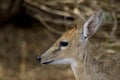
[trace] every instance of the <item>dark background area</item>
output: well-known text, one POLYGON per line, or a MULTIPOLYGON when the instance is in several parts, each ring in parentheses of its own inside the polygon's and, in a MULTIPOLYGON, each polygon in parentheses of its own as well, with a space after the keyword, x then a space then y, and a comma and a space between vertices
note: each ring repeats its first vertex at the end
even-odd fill
POLYGON ((74 23, 81 27, 88 17, 97 11, 101 9, 103 9, 104 13, 104 21, 100 28, 96 33, 90 40, 90 41, 93 45, 91 46, 93 47, 95 56, 99 56, 99 60, 107 60, 111 59, 113 55, 118 54, 119 56, 120 52, 120 1, 118 0, 1 0, 0 3, 0 80, 74 80, 74 77, 72 72, 69 66, 44 66, 38 63, 36 59, 38 55, 40 55, 46 51, 64 32, 74 27, 74 23))

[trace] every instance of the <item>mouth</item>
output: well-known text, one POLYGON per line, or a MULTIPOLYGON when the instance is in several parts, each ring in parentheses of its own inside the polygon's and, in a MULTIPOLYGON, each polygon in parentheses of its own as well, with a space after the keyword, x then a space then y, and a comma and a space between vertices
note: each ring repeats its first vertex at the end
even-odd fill
POLYGON ((51 60, 49 61, 48 61, 41 63, 47 65, 53 62, 55 60, 51 60))

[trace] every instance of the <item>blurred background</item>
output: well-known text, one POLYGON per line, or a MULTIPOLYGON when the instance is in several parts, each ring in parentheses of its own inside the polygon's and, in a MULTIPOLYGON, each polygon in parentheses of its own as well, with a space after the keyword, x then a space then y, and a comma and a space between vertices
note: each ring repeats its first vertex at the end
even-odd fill
POLYGON ((120 0, 0 0, 0 80, 75 80, 75 79, 71 70, 68 66, 44 66, 38 63, 36 59, 38 55, 40 55, 46 51, 64 32, 74 27, 75 22, 77 25, 82 27, 83 23, 88 19, 88 17, 97 11, 101 9, 105 10, 104 11, 104 21, 100 28, 97 32, 90 40, 93 44, 92 46, 94 51, 94 55, 97 56, 99 60, 108 60, 112 58, 116 54, 120 54, 120 0))

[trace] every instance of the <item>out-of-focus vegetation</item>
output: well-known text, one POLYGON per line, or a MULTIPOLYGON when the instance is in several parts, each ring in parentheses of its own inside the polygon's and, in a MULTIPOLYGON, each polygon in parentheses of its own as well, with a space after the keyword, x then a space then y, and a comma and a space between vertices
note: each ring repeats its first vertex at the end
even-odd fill
MULTIPOLYGON (((78 26, 82 26, 86 19, 95 12, 101 9, 105 10, 104 11, 104 21, 98 32, 93 36, 91 40, 90 40, 93 45, 93 46, 95 53, 94 53, 98 58, 100 60, 107 60, 112 59, 115 54, 120 55, 120 1, 118 0, 13 0, 1 0, 0 3, 0 80, 74 80, 74 77, 72 72, 69 67, 70 66, 57 66, 59 67, 54 66, 50 66, 48 67, 40 65, 36 60, 36 57, 41 54, 49 48, 64 32, 72 28, 73 28, 75 22, 76 22, 78 26)), ((116 56, 117 59, 120 56, 116 56)))

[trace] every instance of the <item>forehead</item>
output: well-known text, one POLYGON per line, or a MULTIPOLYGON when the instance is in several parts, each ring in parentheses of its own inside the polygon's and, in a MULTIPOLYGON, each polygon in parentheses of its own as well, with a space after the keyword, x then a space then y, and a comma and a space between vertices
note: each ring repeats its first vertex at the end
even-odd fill
POLYGON ((72 41, 73 39, 76 40, 78 39, 74 39, 80 35, 76 35, 79 34, 79 30, 78 30, 74 28, 70 30, 66 32, 56 41, 55 45, 59 45, 57 44, 61 41, 65 41, 63 40, 68 41, 72 41))
POLYGON ((60 38, 64 39, 68 39, 73 38, 71 37, 75 34, 76 30, 77 29, 72 29, 64 33, 62 37, 60 38))

